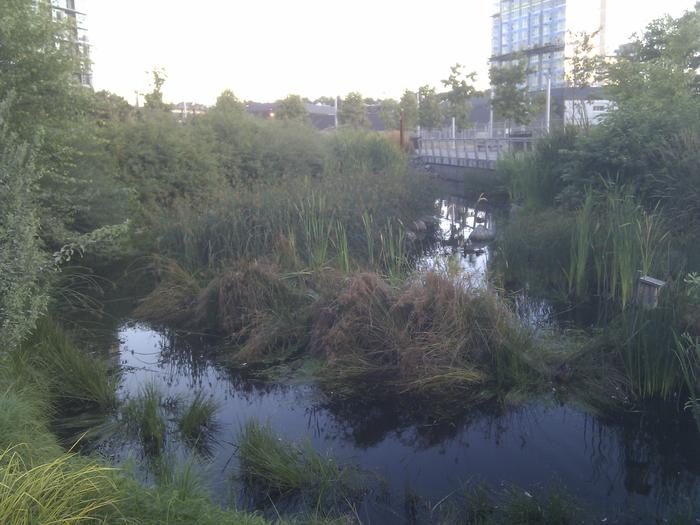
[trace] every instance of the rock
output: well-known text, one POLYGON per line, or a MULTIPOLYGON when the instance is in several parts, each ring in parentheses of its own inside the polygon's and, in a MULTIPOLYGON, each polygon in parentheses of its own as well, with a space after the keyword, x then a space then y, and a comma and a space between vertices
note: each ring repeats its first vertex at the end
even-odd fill
POLYGON ((417 233, 422 233, 427 231, 427 226, 426 224, 423 220, 419 219, 415 221, 414 221, 412 225, 412 230, 417 233))
POLYGON ((472 232, 469 238, 471 241, 478 242, 484 242, 491 241, 495 239, 495 229, 491 228, 488 228, 483 225, 477 225, 472 232))

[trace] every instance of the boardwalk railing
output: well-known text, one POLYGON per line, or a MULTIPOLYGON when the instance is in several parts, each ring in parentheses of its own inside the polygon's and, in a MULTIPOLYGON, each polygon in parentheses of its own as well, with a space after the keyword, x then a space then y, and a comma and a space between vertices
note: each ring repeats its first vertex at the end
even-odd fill
POLYGON ((534 144, 534 137, 484 138, 431 138, 421 137, 418 141, 418 154, 426 164, 434 164, 495 170, 498 160, 518 152, 532 151, 534 144))

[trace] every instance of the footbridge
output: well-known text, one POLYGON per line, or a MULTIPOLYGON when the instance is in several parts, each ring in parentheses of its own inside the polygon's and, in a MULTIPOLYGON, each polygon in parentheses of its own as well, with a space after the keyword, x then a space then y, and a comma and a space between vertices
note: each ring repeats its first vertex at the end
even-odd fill
POLYGON ((503 128, 492 132, 477 130, 458 132, 454 129, 443 130, 421 131, 418 137, 417 154, 425 164, 471 168, 482 170, 495 170, 499 160, 519 152, 532 151, 537 137, 541 135, 540 130, 523 129, 519 130, 507 130, 503 128))
POLYGON ((530 151, 534 148, 535 138, 531 136, 507 136, 495 138, 490 137, 464 136, 445 137, 438 134, 419 136, 417 154, 425 164, 471 168, 482 170, 495 170, 497 162, 501 159, 515 153, 530 151))

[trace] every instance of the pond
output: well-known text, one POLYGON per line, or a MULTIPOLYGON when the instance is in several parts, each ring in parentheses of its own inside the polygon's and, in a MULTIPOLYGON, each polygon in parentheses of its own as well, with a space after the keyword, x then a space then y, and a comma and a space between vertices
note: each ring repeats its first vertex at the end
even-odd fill
MULTIPOLYGON (((199 349, 189 341, 136 324, 126 324, 119 329, 119 360, 125 373, 120 393, 123 399, 137 395, 142 384, 155 383, 168 398, 188 399, 198 390, 218 401, 217 426, 207 450, 204 476, 214 496, 222 503, 248 507, 251 502, 235 479, 238 467, 236 439, 242 424, 251 419, 270 424, 277 435, 294 440, 311 439, 314 449, 332 454, 340 463, 353 463, 375 475, 381 487, 370 492, 357 510, 366 523, 406 523, 406 494, 416 494, 426 506, 433 506, 468 482, 482 482, 496 487, 508 482, 528 491, 554 486, 561 487, 584 504, 597 519, 613 523, 654 523, 654 516, 689 500, 697 501, 700 484, 700 447, 695 429, 686 422, 633 413, 623 421, 609 422, 578 408, 557 403, 555 396, 531 401, 515 409, 466 413, 450 422, 431 423, 429 414, 420 421, 393 405, 376 404, 359 406, 334 404, 312 384, 273 384, 241 377, 240 372, 223 367, 204 345, 199 349)), ((138 444, 132 442, 112 443, 103 450, 119 462, 129 457, 141 460, 138 444)), ((183 458, 192 452, 170 432, 166 450, 183 458)))
MULTIPOLYGON (((363 523, 401 524, 415 522, 415 506, 426 523, 431 510, 454 500, 463 488, 481 483, 496 490, 509 484, 530 495, 557 486, 575 498, 597 523, 657 523, 657 517, 700 501, 700 441, 694 423, 668 410, 647 410, 607 419, 585 407, 563 402, 557 390, 514 407, 488 406, 473 410, 458 410, 448 420, 432 415, 430 406, 415 410, 387 400, 358 404, 335 400, 312 382, 291 378, 269 382, 240 367, 228 366, 220 351, 201 338, 183 337, 126 319, 119 326, 113 355, 123 371, 119 395, 123 401, 136 397, 145 384, 155 384, 173 406, 201 392, 217 402, 216 427, 196 451, 180 439, 171 420, 165 450, 180 462, 195 457, 213 497, 222 504, 252 509, 260 505, 235 478, 238 472, 237 441, 242 425, 251 420, 268 423, 280 437, 297 441, 310 440, 316 450, 333 456, 341 464, 354 464, 371 474, 367 492, 355 511, 363 523)), ((448 195, 438 202, 441 241, 418 262, 418 269, 440 268, 466 275, 474 286, 486 286, 495 251, 494 243, 470 241, 471 234, 479 225, 494 230, 507 220, 507 210, 468 197, 448 195)), ((137 441, 119 433, 97 443, 97 450, 120 464, 132 459, 133 468, 148 484, 153 474, 137 441)), ((562 321, 562 308, 547 300, 518 293, 513 298, 520 317, 533 327, 551 327, 562 321)), ((275 517, 268 505, 260 509, 275 517)))

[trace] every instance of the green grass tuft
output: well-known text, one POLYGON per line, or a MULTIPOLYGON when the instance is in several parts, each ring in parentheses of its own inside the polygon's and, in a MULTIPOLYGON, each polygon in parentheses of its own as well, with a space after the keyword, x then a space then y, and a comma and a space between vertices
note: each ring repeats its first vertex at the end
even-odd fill
POLYGON ((357 469, 350 467, 341 467, 329 456, 320 454, 314 450, 310 442, 296 443, 281 440, 268 426, 249 420, 242 429, 239 438, 240 478, 247 483, 249 489, 271 496, 300 496, 310 498, 317 508, 328 509, 356 498, 361 490, 361 475, 357 469))
POLYGON ((165 444, 166 432, 166 422, 162 412, 163 398, 158 386, 153 383, 148 383, 142 387, 138 397, 129 401, 124 408, 124 414, 129 430, 140 438, 146 454, 151 455, 159 455, 162 451, 165 444))
POLYGON ((199 390, 194 396, 178 419, 178 428, 185 439, 191 442, 197 441, 205 432, 213 430, 216 426, 215 415, 219 408, 219 402, 207 397, 199 390))

